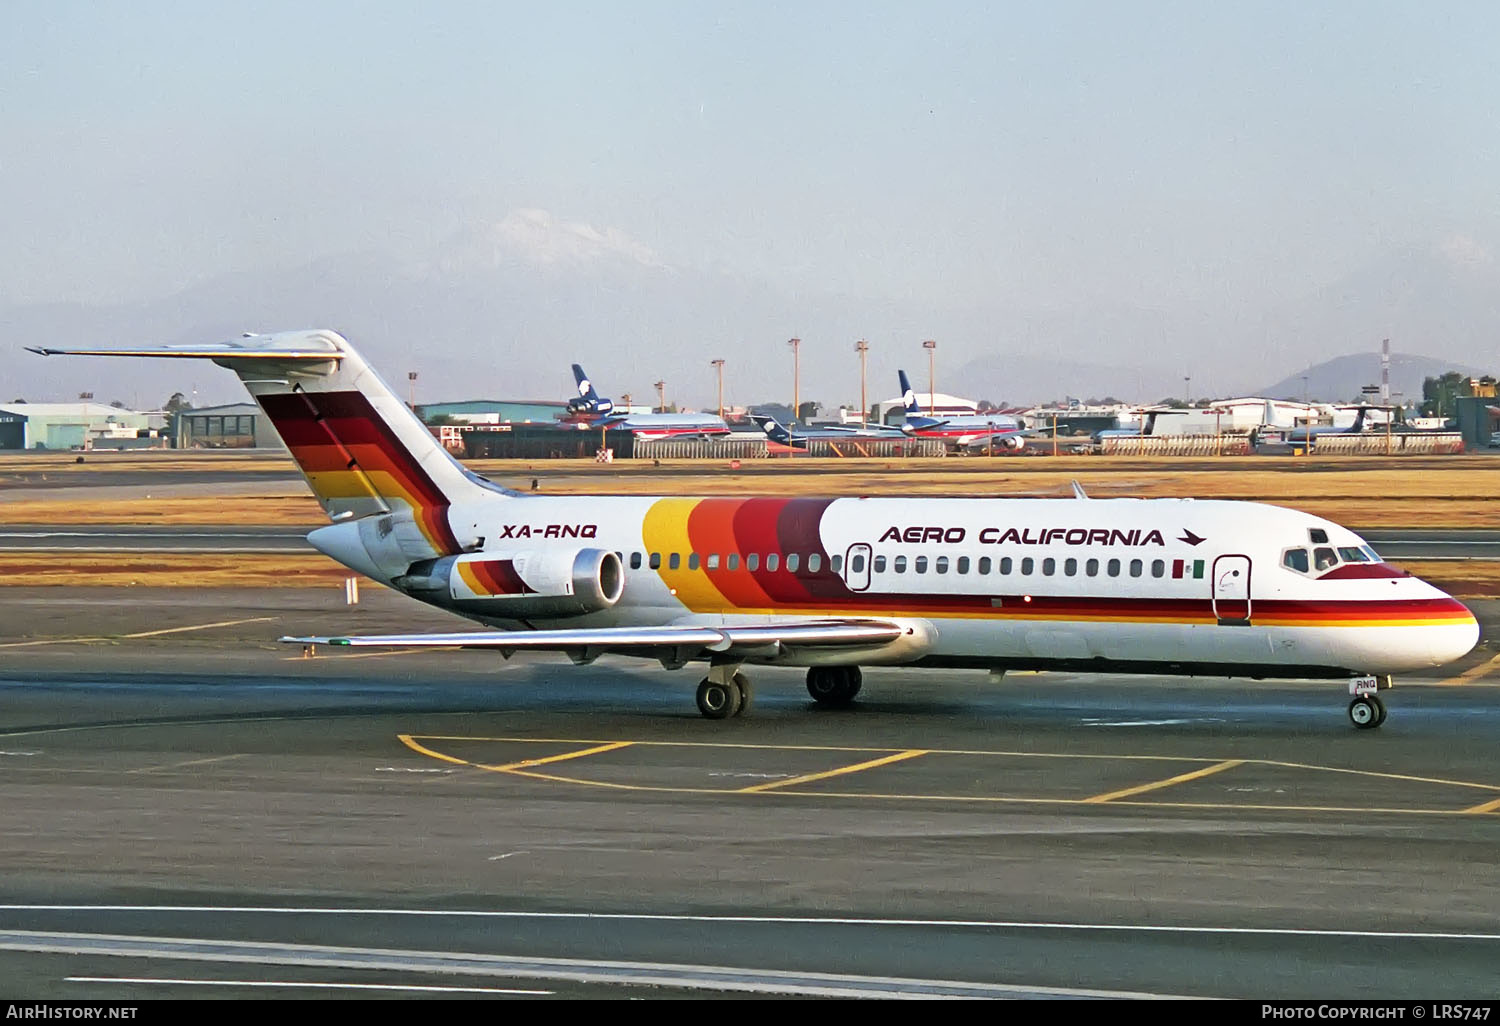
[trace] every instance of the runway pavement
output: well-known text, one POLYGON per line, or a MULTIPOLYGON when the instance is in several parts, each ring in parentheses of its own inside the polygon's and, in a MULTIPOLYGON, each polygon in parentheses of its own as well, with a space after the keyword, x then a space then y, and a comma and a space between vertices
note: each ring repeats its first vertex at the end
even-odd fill
POLYGON ((1470 658, 1420 680, 1399 680, 1381 730, 1351 729, 1340 684, 1011 674, 998 686, 979 673, 871 669, 855 709, 814 709, 796 671, 755 670, 757 701, 749 716, 718 723, 699 718, 690 697, 698 674, 619 659, 581 667, 539 656, 504 662, 480 652, 303 654, 271 640, 283 633, 435 628, 456 621, 385 591, 346 608, 339 594, 293 590, 0 589, 0 997, 407 996, 945 995, 1493 998, 1499 965, 1500 667, 1493 644, 1500 603, 1477 603, 1486 638, 1470 658))

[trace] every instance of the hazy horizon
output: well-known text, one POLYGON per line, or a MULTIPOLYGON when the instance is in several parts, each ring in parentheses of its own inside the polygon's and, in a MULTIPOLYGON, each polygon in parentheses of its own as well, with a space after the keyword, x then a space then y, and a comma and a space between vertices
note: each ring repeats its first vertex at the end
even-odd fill
POLYGON ((418 368, 423 400, 453 399, 456 386, 507 397, 565 398, 571 361, 638 399, 662 376, 681 402, 714 404, 713 358, 726 358, 726 401, 791 401, 789 337, 803 337, 802 399, 858 401, 854 339, 871 340, 868 398, 892 395, 897 366, 926 383, 925 338, 937 338, 937 388, 964 392, 949 376, 970 364, 1041 359, 1123 370, 1145 394, 1189 376, 1207 393, 1249 387, 1392 338, 1394 349, 1488 368, 1500 363, 1500 214, 1496 200, 1499 9, 1486 5, 1268 3, 1233 8, 1185 3, 941 4, 433 4, 414 8, 348 3, 235 6, 16 4, 0 44, 0 177, 10 213, 0 243, 3 397, 65 398, 104 379, 136 391, 159 380, 188 381, 216 402, 240 398, 234 379, 216 368, 67 366, 20 351, 39 340, 115 344, 310 326, 336 327, 361 343, 393 384, 418 368))

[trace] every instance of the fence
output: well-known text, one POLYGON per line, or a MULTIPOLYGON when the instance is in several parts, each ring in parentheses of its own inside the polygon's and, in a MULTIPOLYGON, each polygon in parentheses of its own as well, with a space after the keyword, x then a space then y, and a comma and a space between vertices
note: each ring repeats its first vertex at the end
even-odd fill
POLYGON ((1402 454, 1462 454, 1465 450, 1463 435, 1458 432, 1393 432, 1388 435, 1380 431, 1357 434, 1316 434, 1311 451, 1320 455, 1338 454, 1365 455, 1402 454))
POLYGON ((1099 444, 1099 452, 1108 455, 1143 456, 1222 456, 1249 455, 1253 450, 1248 436, 1239 434, 1216 435, 1189 435, 1104 437, 1099 444))

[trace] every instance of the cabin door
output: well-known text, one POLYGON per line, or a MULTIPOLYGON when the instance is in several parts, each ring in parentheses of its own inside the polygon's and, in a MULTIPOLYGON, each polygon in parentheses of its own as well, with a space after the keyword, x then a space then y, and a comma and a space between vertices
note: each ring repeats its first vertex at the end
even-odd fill
POLYGON ((1220 625, 1248 625, 1251 620, 1251 596, 1250 592, 1251 562, 1248 556, 1241 555, 1223 555, 1214 560, 1211 576, 1212 600, 1215 615, 1220 625))
POLYGON ((844 562, 844 579, 847 586, 851 591, 863 591, 868 589, 871 581, 870 576, 871 571, 872 547, 866 543, 857 543, 848 548, 844 562))

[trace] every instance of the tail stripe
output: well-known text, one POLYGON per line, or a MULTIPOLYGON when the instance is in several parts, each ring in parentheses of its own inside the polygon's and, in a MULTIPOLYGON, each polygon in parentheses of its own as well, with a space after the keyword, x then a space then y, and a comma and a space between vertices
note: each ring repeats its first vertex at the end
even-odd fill
POLYGON ((326 500, 368 491, 387 504, 402 503, 412 510, 423 533, 440 555, 454 554, 461 550, 448 521, 450 500, 360 392, 301 392, 258 396, 262 406, 319 497, 326 500))

